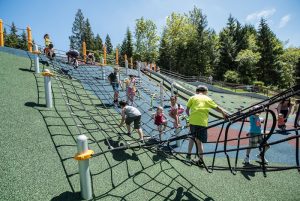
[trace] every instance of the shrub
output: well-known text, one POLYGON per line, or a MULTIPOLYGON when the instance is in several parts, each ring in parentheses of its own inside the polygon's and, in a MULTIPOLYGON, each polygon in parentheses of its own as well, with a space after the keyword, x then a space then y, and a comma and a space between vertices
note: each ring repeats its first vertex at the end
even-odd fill
POLYGON ((239 76, 238 72, 230 70, 229 70, 225 72, 224 78, 225 82, 236 83, 240 82, 239 81, 239 76))

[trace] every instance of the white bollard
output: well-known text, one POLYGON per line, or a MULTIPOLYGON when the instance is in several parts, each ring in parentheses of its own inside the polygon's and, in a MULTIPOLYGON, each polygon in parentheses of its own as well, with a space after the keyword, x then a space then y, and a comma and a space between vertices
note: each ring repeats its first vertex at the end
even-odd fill
POLYGON ((141 75, 140 73, 141 69, 141 62, 138 62, 137 70, 138 72, 138 76, 140 79, 141 75))
MULTIPOLYGON (((51 77, 49 75, 45 75, 44 78, 45 93, 46 103, 47 108, 52 108, 53 105, 52 100, 52 94, 51 81, 51 77)), ((49 73, 51 72, 47 69, 45 69, 44 72, 49 73)))
POLYGON ((161 106, 164 107, 164 98, 163 85, 163 81, 161 81, 160 84, 160 98, 161 106))
POLYGON ((171 96, 174 96, 174 89, 175 85, 174 87, 175 83, 173 81, 171 84, 171 96))
MULTIPOLYGON (((175 131, 175 136, 178 137, 180 132, 181 128, 176 128, 175 131)), ((180 140, 176 140, 176 146, 179 147, 180 145, 180 140)))
MULTIPOLYGON (((39 64, 39 57, 37 53, 34 55, 34 61, 35 69, 35 73, 40 73, 39 64)), ((34 52, 38 52, 38 46, 36 45, 33 46, 34 52)))
POLYGON ((128 60, 126 58, 125 63, 125 71, 127 77, 128 75, 128 60))
MULTIPOLYGON (((92 198, 92 194, 91 179, 89 165, 89 160, 87 159, 85 160, 78 160, 79 168, 80 181, 81 195, 83 199, 88 200, 92 198)), ((87 140, 88 138, 84 135, 79 135, 77 138, 77 146, 78 154, 81 154, 88 151, 88 144, 87 140)))

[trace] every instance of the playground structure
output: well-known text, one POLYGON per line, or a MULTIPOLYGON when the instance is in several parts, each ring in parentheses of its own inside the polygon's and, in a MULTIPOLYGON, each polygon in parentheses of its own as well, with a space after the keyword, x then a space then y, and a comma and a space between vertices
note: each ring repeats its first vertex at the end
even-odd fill
MULTIPOLYGON (((104 130, 98 125, 99 117, 104 121, 111 122, 110 128, 112 136, 106 135, 102 141, 91 139, 92 143, 100 144, 104 144, 109 148, 96 153, 88 151, 84 136, 79 138, 78 143, 83 142, 84 148, 78 147, 78 152, 75 157, 79 162, 79 166, 87 167, 86 165, 89 159, 104 155, 109 152, 128 149, 148 149, 158 151, 162 151, 177 159, 186 163, 183 156, 187 152, 184 146, 191 137, 191 133, 185 128, 174 136, 172 133, 174 129, 170 127, 166 135, 167 139, 160 142, 156 140, 155 135, 150 135, 156 129, 148 125, 151 119, 147 110, 166 103, 168 99, 173 93, 167 90, 177 90, 177 94, 185 99, 193 94, 180 85, 171 82, 154 71, 145 64, 141 65, 141 70, 148 72, 144 74, 137 70, 121 68, 121 79, 124 79, 129 73, 135 75, 139 78, 138 87, 141 94, 139 99, 136 102, 139 108, 143 108, 143 115, 148 117, 143 120, 143 127, 146 131, 150 140, 145 144, 138 142, 134 139, 125 137, 119 134, 125 132, 122 128, 120 132, 115 128, 117 120, 111 112, 108 116, 114 117, 111 121, 108 117, 103 117, 99 110, 95 112, 90 112, 85 102, 88 101, 93 106, 93 101, 87 93, 83 95, 76 93, 77 86, 69 80, 66 82, 66 78, 71 78, 82 84, 85 88, 95 94, 102 103, 102 107, 109 109, 112 98, 112 92, 106 80, 106 76, 100 75, 98 69, 84 65, 78 70, 73 70, 71 66, 65 63, 65 59, 59 58, 55 61, 49 61, 43 55, 39 55, 41 60, 49 62, 52 71, 51 76, 56 75, 52 78, 60 87, 60 91, 72 117, 77 126, 78 132, 83 135, 82 129, 91 130, 83 124, 77 124, 76 118, 81 115, 76 113, 79 103, 80 109, 87 113, 89 118, 96 127, 91 129, 98 130, 104 130), (164 96, 158 95, 162 92, 157 89, 161 82, 164 96), (171 145, 180 140, 180 146, 175 148, 171 145), (116 146, 111 143, 111 139, 118 142, 116 146), (149 98, 154 101, 153 105, 149 104, 149 98), (155 76, 156 82, 151 81, 155 76), (149 72, 152 77, 149 81, 149 72), (143 101, 143 97, 149 97, 143 101), (83 97, 88 100, 83 101, 83 97), (82 162, 86 164, 81 165, 82 162)), ((270 133, 261 144, 258 148, 264 150, 266 144, 273 134, 279 134, 275 132, 276 118, 274 112, 269 108, 273 105, 286 98, 299 95, 299 86, 295 86, 280 94, 259 103, 260 107, 254 111, 250 111, 252 105, 230 115, 229 120, 224 121, 214 114, 215 119, 211 121, 208 129, 221 126, 217 141, 209 142, 215 144, 215 151, 205 152, 204 155, 213 155, 212 165, 208 165, 204 162, 204 168, 209 172, 218 169, 227 169, 234 174, 238 171, 242 170, 253 171, 262 171, 265 176, 267 171, 276 171, 288 169, 299 169, 299 139, 298 130, 299 126, 297 120, 299 117, 299 108, 296 115, 293 129, 287 131, 296 133, 290 137, 268 143, 273 145, 291 140, 296 140, 296 146, 295 161, 296 165, 287 167, 271 166, 266 166, 265 162, 258 167, 252 168, 238 166, 239 152, 248 148, 246 147, 239 147, 240 140, 248 138, 241 138, 241 133, 245 124, 245 119, 253 114, 263 112, 266 116, 265 120, 271 122, 267 128, 268 123, 265 123, 264 132, 268 129, 270 133), (228 167, 219 167, 215 166, 216 155, 220 153, 224 153, 228 163, 228 167), (237 138, 233 139, 228 138, 231 125, 241 122, 240 131, 237 138), (227 144, 231 141, 238 141, 238 148, 228 148, 227 144), (230 152, 236 152, 233 166, 231 161, 230 152), (225 129, 224 139, 221 138, 225 129), (220 144, 225 144, 219 150, 220 144)), ((91 198, 92 194, 92 188, 89 188, 81 191, 84 198, 91 198)), ((28 43, 28 51, 32 53, 32 42, 28 43)), ((83 178, 89 186, 89 174, 83 178)), ((106 54, 103 55, 104 60, 103 65, 107 65, 106 60, 106 54)), ((105 67, 108 73, 112 71, 112 67, 105 67)), ((31 32, 28 36, 28 42, 31 37, 31 32)), ((193 154, 197 153, 197 146, 193 154)), ((118 65, 117 58, 114 64, 118 65)), ((44 73, 47 78, 50 74, 44 73)), ((118 112, 119 108, 113 108, 118 112)), ((198 165, 191 162, 190 165, 198 165)))

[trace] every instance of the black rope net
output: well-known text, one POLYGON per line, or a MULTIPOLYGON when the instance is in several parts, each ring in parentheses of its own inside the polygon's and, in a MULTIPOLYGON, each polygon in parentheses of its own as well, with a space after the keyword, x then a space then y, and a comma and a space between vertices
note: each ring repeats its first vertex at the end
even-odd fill
MULTIPOLYGON (((216 170, 230 170, 234 175, 238 171, 262 171, 265 176, 267 171, 277 171, 291 169, 300 169, 299 160, 299 126, 297 120, 299 116, 299 108, 295 120, 294 128, 288 129, 289 135, 273 141, 271 137, 279 134, 275 129, 277 120, 274 111, 271 107, 282 100, 299 95, 300 91, 298 86, 293 87, 271 98, 257 103, 257 109, 249 110, 254 106, 249 106, 230 115, 227 120, 215 118, 209 122, 208 130, 218 127, 219 131, 211 134, 217 136, 215 141, 210 141, 206 144, 211 144, 214 148, 203 153, 206 157, 201 163, 185 160, 189 140, 194 141, 193 133, 189 131, 187 122, 182 118, 182 128, 176 130, 170 120, 163 139, 159 142, 157 129, 153 123, 151 110, 161 104, 159 97, 159 83, 150 79, 142 73, 137 82, 138 94, 133 104, 143 113, 142 125, 147 141, 142 143, 135 137, 124 135, 127 131, 124 127, 119 128, 120 116, 120 109, 112 104, 113 98, 113 91, 107 80, 107 75, 114 68, 104 67, 82 66, 75 70, 63 60, 57 59, 52 61, 48 61, 55 74, 52 88, 55 101, 55 111, 57 118, 61 119, 68 132, 67 136, 72 138, 72 145, 64 146, 69 154, 67 157, 61 155, 60 147, 55 140, 55 134, 49 129, 64 167, 68 179, 71 186, 72 176, 76 175, 77 170, 72 170, 73 174, 67 171, 68 163, 76 151, 76 136, 82 134, 88 135, 89 141, 89 147, 96 152, 92 155, 91 172, 93 180, 103 174, 110 174, 113 188, 124 184, 129 178, 133 177, 134 173, 129 173, 129 160, 133 160, 136 165, 142 169, 153 168, 159 159, 168 164, 169 170, 175 171, 178 176, 183 178, 190 187, 194 186, 166 159, 177 159, 188 165, 198 166, 209 172, 216 170), (241 152, 251 147, 241 145, 241 141, 249 138, 241 136, 247 117, 260 112, 265 116, 264 133, 268 133, 261 144, 253 148, 258 148, 264 157, 266 145, 274 145, 292 140, 296 140, 295 165, 285 165, 267 164, 263 162, 257 165, 244 166, 240 160, 241 152), (113 180, 114 169, 120 167, 127 169, 128 176, 121 182, 113 180), (229 138, 230 127, 240 125, 238 136, 234 138, 229 138), (227 165, 216 163, 221 155, 226 157, 227 165), (227 145, 233 141, 237 143, 235 147, 227 145), (132 150, 131 155, 125 150, 132 150)), ((164 106, 167 110, 170 94, 165 86, 164 106)), ((101 196, 93 196, 98 199, 108 196, 110 191, 101 189, 101 196)), ((42 90, 41 78, 36 75, 38 91, 42 90)), ((195 158, 199 158, 197 145, 195 144, 192 154, 195 158)), ((120 76, 121 80, 126 79, 125 69, 121 69, 120 76)), ((126 94, 124 90, 120 95, 120 99, 126 99, 126 94)), ((128 69, 130 74, 139 75, 135 70, 128 69)), ((167 174, 163 167, 158 174, 167 174)), ((41 60, 46 61, 45 57, 41 55, 41 60)), ((43 116, 47 125, 47 116, 43 116)), ((155 177, 150 179, 159 182, 155 177)), ((196 191, 202 192, 197 188, 196 191)))

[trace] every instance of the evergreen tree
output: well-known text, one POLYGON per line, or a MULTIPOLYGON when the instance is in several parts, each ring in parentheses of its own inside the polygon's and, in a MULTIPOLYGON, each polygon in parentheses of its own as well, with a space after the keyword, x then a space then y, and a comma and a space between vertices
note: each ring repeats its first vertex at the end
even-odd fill
POLYGON ((169 53, 168 52, 167 40, 166 35, 166 30, 164 27, 162 34, 161 41, 160 39, 159 54, 158 65, 162 68, 164 68, 168 70, 169 70, 169 57, 167 57, 171 54, 169 53))
POLYGON ((95 41, 94 34, 93 34, 91 26, 88 19, 87 18, 85 22, 84 25, 85 23, 84 34, 84 40, 86 43, 86 49, 89 50, 94 50, 95 48, 95 43, 94 43, 95 41))
POLYGON ((107 54, 109 54, 113 53, 113 46, 111 42, 110 36, 107 34, 105 40, 105 47, 106 45, 107 54))
POLYGON ((259 51, 261 55, 261 58, 258 63, 259 68, 258 75, 261 81, 262 81, 269 85, 271 84, 275 85, 279 83, 280 81, 280 75, 281 67, 279 64, 278 59, 279 61, 279 56, 283 53, 283 49, 282 45, 276 37, 275 35, 270 29, 265 19, 261 19, 260 22, 258 31, 257 42, 259 51))
POLYGON ((297 85, 300 85, 300 57, 298 60, 298 63, 297 63, 295 72, 296 82, 297 85))
POLYGON ((76 12, 74 23, 73 21, 72 34, 69 38, 70 40, 70 47, 71 49, 75 49, 79 51, 83 50, 82 49, 82 43, 84 39, 85 25, 84 17, 82 12, 81 9, 78 9, 77 14, 76 12))
POLYGON ((236 20, 230 15, 228 19, 227 26, 221 31, 219 35, 220 39, 220 60, 217 68, 216 69, 216 75, 217 79, 219 79, 223 80, 223 76, 227 70, 232 70, 236 71, 237 69, 237 64, 235 61, 238 52, 237 41, 237 27, 236 20))
POLYGON ((103 51, 103 43, 101 38, 99 34, 97 34, 94 40, 95 47, 94 50, 96 50, 100 52, 101 54, 103 51))
MULTIPOLYGON (((133 56, 133 50, 132 35, 128 26, 127 29, 125 37, 123 40, 122 45, 120 47, 120 54, 122 57, 123 58, 126 53, 128 59, 133 56)), ((123 59, 121 60, 119 61, 121 61, 121 65, 124 65, 125 60, 123 59)))
POLYGON ((27 36, 25 32, 26 31, 23 31, 20 37, 20 41, 19 46, 20 49, 27 50, 28 44, 27 40, 27 36))
POLYGON ((19 38, 17 34, 17 29, 14 23, 12 23, 10 30, 10 34, 8 34, 6 44, 6 46, 14 48, 18 48, 19 38))

